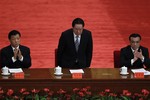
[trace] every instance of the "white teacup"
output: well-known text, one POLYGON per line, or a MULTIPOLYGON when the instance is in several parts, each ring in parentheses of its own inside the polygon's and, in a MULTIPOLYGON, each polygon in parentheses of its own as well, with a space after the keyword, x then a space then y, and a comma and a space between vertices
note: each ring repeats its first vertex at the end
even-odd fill
POLYGON ((58 68, 57 66, 54 70, 56 75, 57 74, 62 74, 62 68, 58 66, 58 68))
POLYGON ((127 74, 127 67, 124 66, 120 68, 120 74, 127 74))
POLYGON ((9 72, 9 68, 5 66, 5 67, 2 68, 2 73, 4 74, 8 74, 9 72))

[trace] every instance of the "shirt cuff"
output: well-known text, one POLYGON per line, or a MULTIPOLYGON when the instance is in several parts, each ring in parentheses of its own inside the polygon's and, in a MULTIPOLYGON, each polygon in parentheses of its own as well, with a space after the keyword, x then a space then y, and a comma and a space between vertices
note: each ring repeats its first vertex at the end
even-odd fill
POLYGON ((144 62, 144 56, 141 61, 144 62))
POLYGON ((21 59, 19 59, 22 63, 23 59, 23 55, 21 59))
POLYGON ((131 59, 131 65, 133 65, 134 61, 134 59, 131 59))
POLYGON ((16 60, 13 56, 12 58, 12 61, 15 62, 16 62, 16 60))

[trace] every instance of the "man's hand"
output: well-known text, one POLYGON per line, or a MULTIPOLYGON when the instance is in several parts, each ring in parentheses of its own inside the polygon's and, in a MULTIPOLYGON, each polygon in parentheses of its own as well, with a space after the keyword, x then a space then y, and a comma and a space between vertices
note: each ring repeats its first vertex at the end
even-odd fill
POLYGON ((138 59, 139 57, 142 61, 144 58, 144 56, 142 54, 142 50, 140 48, 140 52, 138 54, 138 59))
POLYGON ((134 55, 134 60, 135 62, 138 58, 142 60, 144 59, 144 56, 142 55, 142 51, 141 48, 139 53, 137 50, 135 50, 134 55))
POLYGON ((18 55, 17 55, 20 60, 22 58, 22 54, 19 48, 18 51, 18 55))
POLYGON ((14 58, 16 61, 18 54, 18 49, 15 48, 14 51, 14 58))
POLYGON ((138 51, 136 49, 134 52, 134 63, 138 58, 138 51))
POLYGON ((20 60, 22 58, 22 54, 20 50, 21 49, 14 49, 14 59, 17 59, 17 56, 20 60))

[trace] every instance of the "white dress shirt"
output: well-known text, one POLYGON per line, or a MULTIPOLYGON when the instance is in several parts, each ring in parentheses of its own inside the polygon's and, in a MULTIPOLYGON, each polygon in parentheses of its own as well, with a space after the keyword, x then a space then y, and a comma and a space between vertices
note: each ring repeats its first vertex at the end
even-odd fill
MULTIPOLYGON (((77 35, 74 33, 73 32, 74 36, 74 43, 76 41, 76 37, 77 35)), ((78 35, 78 39, 78 40, 80 44, 81 36, 82 35, 78 35)))

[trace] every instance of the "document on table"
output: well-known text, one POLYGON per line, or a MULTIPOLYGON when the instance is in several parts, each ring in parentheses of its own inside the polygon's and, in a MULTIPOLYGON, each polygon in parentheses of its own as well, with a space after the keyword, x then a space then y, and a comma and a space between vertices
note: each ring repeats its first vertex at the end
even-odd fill
POLYGON ((23 72, 22 68, 10 68, 9 71, 11 73, 19 73, 23 72))
POLYGON ((70 73, 84 73, 83 69, 72 69, 71 68, 70 73))
POLYGON ((144 68, 139 68, 141 69, 132 69, 130 70, 134 73, 139 72, 143 72, 145 76, 146 75, 150 75, 150 71, 145 70, 144 68))

